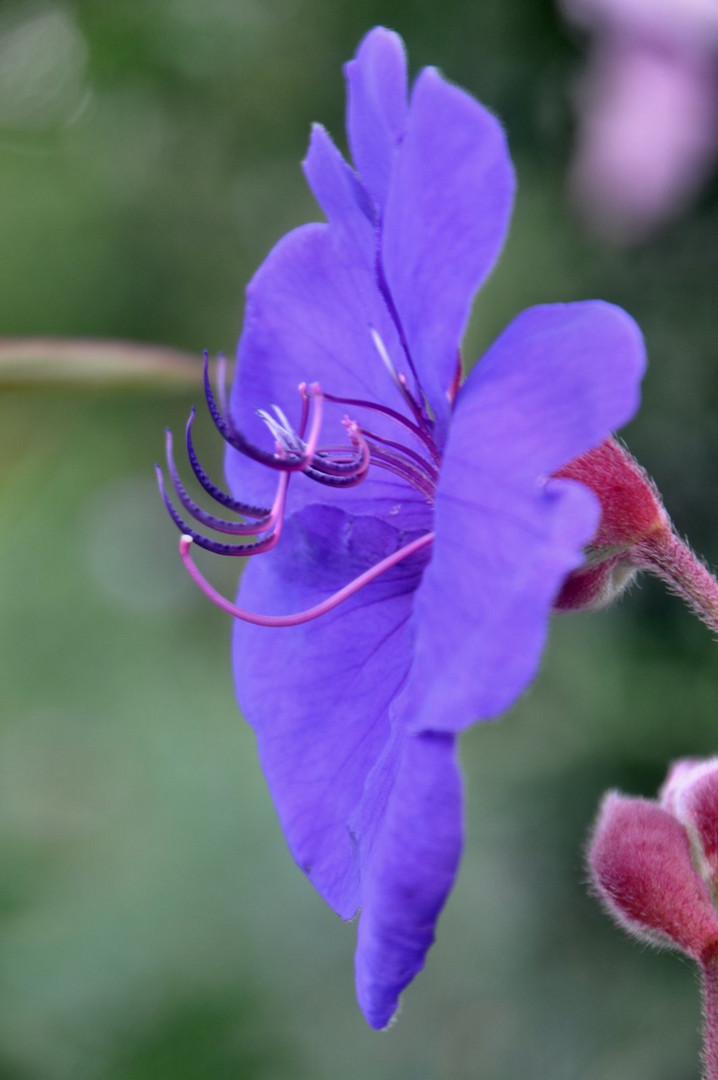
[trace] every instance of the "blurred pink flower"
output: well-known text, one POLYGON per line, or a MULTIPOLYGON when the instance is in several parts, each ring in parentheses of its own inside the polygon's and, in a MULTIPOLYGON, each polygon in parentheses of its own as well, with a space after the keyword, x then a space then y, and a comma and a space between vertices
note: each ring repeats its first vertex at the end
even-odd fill
POLYGON ((656 226, 678 213, 698 191, 718 157, 718 0, 560 0, 567 16, 593 33, 593 49, 588 68, 579 87, 578 106, 581 115, 570 182, 573 195, 589 223, 614 240, 629 242, 642 239, 656 226))

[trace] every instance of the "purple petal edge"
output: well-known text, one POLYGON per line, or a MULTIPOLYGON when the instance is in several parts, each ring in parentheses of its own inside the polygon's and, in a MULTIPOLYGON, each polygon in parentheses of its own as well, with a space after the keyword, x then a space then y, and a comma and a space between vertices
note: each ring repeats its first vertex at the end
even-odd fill
POLYGON ((461 776, 456 761, 456 740, 452 735, 426 733, 418 735, 398 735, 386 755, 393 760, 380 763, 369 779, 357 825, 361 865, 362 907, 359 924, 355 969, 358 1001, 370 1026, 379 1029, 387 1027, 397 1010, 400 994, 424 966, 427 951, 434 942, 436 921, 451 889, 459 864, 463 841, 461 776))

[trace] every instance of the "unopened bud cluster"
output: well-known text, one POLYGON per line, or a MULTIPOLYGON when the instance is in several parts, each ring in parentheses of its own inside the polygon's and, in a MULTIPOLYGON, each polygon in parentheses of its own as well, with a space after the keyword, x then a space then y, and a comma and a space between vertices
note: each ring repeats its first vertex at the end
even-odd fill
POLYGON ((588 864, 595 891, 615 920, 637 939, 677 949, 697 962, 701 970, 704 1008, 704 1077, 708 1080, 718 1079, 718 869, 718 757, 702 761, 685 759, 674 764, 656 801, 629 797, 613 792, 605 797, 588 850, 588 864))
POLYGON ((604 800, 589 850, 589 865, 594 886, 610 913, 631 933, 643 940, 675 947, 700 962, 712 956, 718 948, 718 914, 713 901, 718 892, 718 757, 705 761, 683 760, 674 765, 657 801, 628 797, 612 791, 604 800))

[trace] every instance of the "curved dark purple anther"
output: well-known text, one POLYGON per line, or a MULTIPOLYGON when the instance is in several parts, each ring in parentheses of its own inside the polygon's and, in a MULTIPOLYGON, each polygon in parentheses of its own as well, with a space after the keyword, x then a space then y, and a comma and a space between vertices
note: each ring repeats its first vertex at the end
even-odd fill
POLYGON ((304 474, 311 480, 324 486, 339 489, 347 489, 358 485, 364 478, 363 474, 344 476, 335 476, 320 472, 312 467, 308 467, 304 474))
POLYGON ((280 536, 286 491, 289 475, 285 473, 280 478, 280 486, 281 496, 278 500, 280 504, 278 509, 276 526, 268 535, 256 541, 245 544, 232 544, 216 541, 202 535, 186 523, 178 513, 166 492, 162 472, 159 466, 156 466, 157 481, 162 499, 170 516, 181 533, 192 538, 193 542, 198 546, 213 553, 227 556, 242 557, 263 553, 275 546, 280 536))
POLYGON ((368 454, 360 445, 354 447, 338 448, 334 451, 324 449, 318 451, 305 471, 306 475, 320 483, 332 486, 334 479, 345 479, 350 486, 361 481, 366 474, 368 463, 368 454), (336 460, 330 455, 334 452, 344 453, 352 456, 342 460, 336 460))
MULTIPOLYGON (((323 449, 314 456, 310 465, 305 470, 306 475, 316 478, 319 476, 326 477, 326 483, 331 484, 333 478, 344 478, 355 483, 357 476, 366 474, 364 466, 364 454, 360 451, 345 448, 344 453, 353 455, 345 460, 334 460, 329 453, 323 449)), ((319 479, 320 483, 325 481, 319 479)))
POLYGON ((204 385, 205 395, 209 412, 216 427, 223 439, 236 450, 254 461, 281 472, 303 471, 308 463, 304 455, 297 455, 281 458, 275 453, 270 453, 257 447, 251 442, 229 422, 225 419, 217 405, 212 389, 209 374, 209 358, 206 350, 204 356, 204 385))
POLYGON ((205 491, 216 501, 229 510, 246 517, 265 518, 270 512, 269 508, 265 508, 253 506, 239 502, 214 484, 199 463, 192 441, 191 430, 197 412, 193 407, 190 412, 186 427, 185 441, 189 462, 196 478, 205 491))
POLYGON ((357 485, 363 481, 368 471, 371 460, 371 452, 360 427, 355 421, 345 418, 342 422, 348 432, 353 451, 340 448, 339 452, 352 452, 354 456, 353 460, 340 462, 330 460, 329 451, 323 450, 317 453, 310 468, 305 470, 305 475, 319 483, 329 486, 345 488, 357 485))
POLYGON ((255 535, 272 529, 275 523, 275 514, 269 510, 266 515, 249 523, 227 521, 204 510, 189 496, 182 482, 174 461, 171 430, 166 429, 166 459, 169 472, 176 495, 183 507, 194 519, 207 528, 230 535, 241 536, 255 535))
MULTIPOLYGON (((317 438, 307 443, 306 455, 309 456, 310 442, 312 450, 310 465, 304 473, 318 482, 333 485, 333 478, 346 478, 346 483, 332 486, 353 486, 363 480, 369 467, 369 451, 358 424, 345 416, 342 423, 349 433, 351 446, 317 449, 317 438), (334 457, 335 452, 345 456, 340 459, 334 457)), ((311 389, 317 401, 324 401, 324 395, 317 383, 311 389)), ((300 391, 305 401, 307 396, 305 384, 301 384, 300 391)), ((302 429, 306 424, 304 412, 302 418, 302 429)))

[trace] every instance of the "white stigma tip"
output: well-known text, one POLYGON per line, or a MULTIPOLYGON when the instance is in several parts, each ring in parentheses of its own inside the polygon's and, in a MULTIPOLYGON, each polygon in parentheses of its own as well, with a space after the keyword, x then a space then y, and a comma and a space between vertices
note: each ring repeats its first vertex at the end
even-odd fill
POLYGON ((369 326, 369 330, 374 344, 384 365, 394 381, 399 381, 396 371, 389 356, 388 352, 382 338, 373 326, 369 326))
POLYGON ((272 403, 272 408, 280 422, 288 433, 292 431, 291 425, 286 415, 278 405, 272 403))

